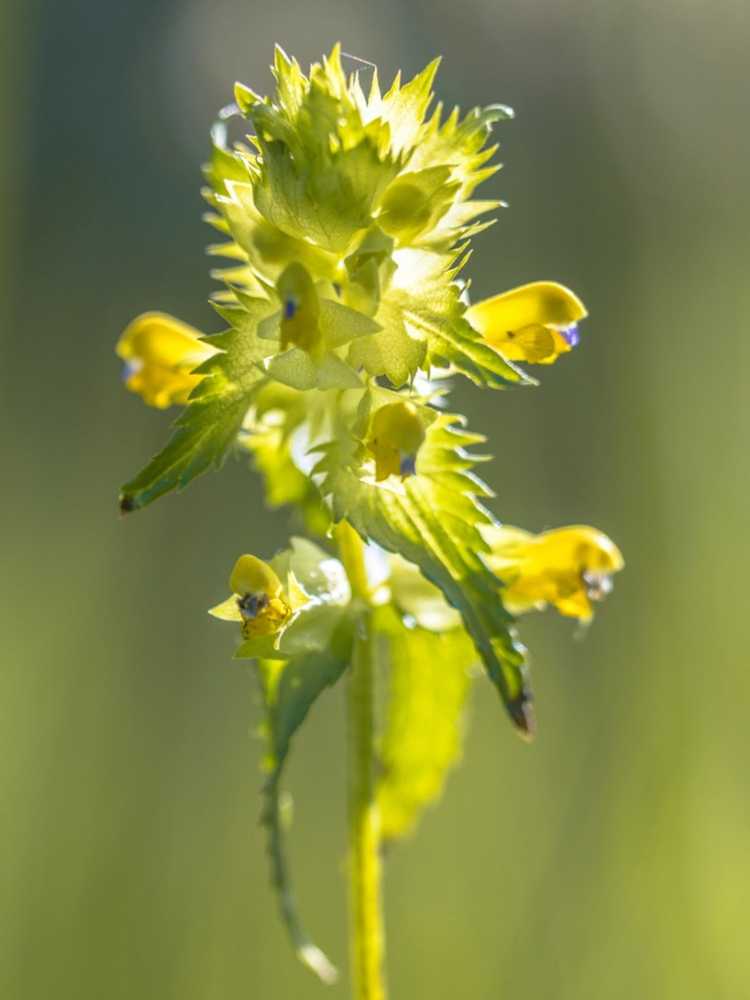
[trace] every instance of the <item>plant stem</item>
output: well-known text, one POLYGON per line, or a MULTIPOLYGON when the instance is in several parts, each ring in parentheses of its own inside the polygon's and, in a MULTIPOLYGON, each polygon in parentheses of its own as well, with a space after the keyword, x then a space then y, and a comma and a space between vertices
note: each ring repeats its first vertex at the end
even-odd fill
POLYGON ((365 606, 356 640, 349 681, 349 766, 350 929, 352 969, 355 1000, 386 1000, 386 991, 383 968, 384 940, 381 900, 381 874, 379 820, 376 798, 374 760, 374 711, 375 661, 370 619, 371 615, 369 587, 364 560, 364 543, 348 523, 342 522, 335 531, 342 561, 346 569, 354 597, 362 601, 365 606))

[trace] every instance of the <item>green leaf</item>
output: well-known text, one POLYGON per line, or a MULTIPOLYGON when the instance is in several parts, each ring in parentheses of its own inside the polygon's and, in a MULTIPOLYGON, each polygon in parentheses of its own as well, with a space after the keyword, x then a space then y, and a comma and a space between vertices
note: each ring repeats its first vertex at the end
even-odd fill
POLYGON ((459 110, 456 106, 445 120, 441 122, 442 106, 438 107, 423 131, 423 135, 410 160, 410 169, 417 169, 440 163, 451 164, 453 178, 462 182, 462 196, 468 197, 480 182, 496 171, 498 167, 483 167, 496 151, 496 146, 483 148, 491 134, 493 123, 513 118, 513 112, 510 108, 499 105, 492 105, 485 108, 474 108, 459 121, 459 110))
MULTIPOLYGON (((323 298, 318 301, 320 311, 318 321, 324 347, 322 354, 318 355, 294 346, 282 354, 276 353, 267 364, 267 373, 276 380, 289 387, 299 391, 356 388, 362 385, 359 376, 335 351, 357 338, 365 338, 382 328, 369 317, 361 312, 329 299, 323 298)), ((264 340, 279 340, 281 312, 274 312, 258 324, 258 337, 264 340)))
MULTIPOLYGON (((415 144, 424 129, 423 121, 433 97, 432 86, 441 58, 436 58, 413 78, 402 86, 400 72, 396 77, 387 93, 383 96, 381 106, 377 108, 380 115, 390 126, 392 147, 396 150, 407 149, 415 144)), ((373 88, 377 86, 376 77, 373 81, 373 88)))
POLYGON ((399 387, 410 381, 424 362, 426 347, 425 341, 412 336, 404 323, 404 316, 399 303, 389 296, 382 299, 377 315, 378 322, 384 329, 372 335, 353 341, 349 349, 348 358, 350 364, 354 369, 362 367, 371 376, 385 375, 394 386, 399 387))
POLYGON ((264 374, 259 364, 267 347, 258 344, 255 331, 256 324, 273 307, 265 300, 245 298, 241 327, 204 339, 222 350, 196 370, 205 376, 197 387, 175 425, 172 436, 166 447, 134 478, 123 486, 120 495, 120 506, 123 513, 139 510, 172 490, 182 490, 195 478, 212 467, 220 467, 228 450, 236 439, 255 392, 261 383, 264 374))
POLYGON ((263 276, 266 281, 275 282, 280 274, 291 261, 298 261, 314 274, 333 280, 336 274, 337 258, 310 243, 284 232, 261 215, 255 204, 253 185, 248 176, 247 160, 238 153, 230 154, 224 153, 215 172, 208 168, 207 175, 214 189, 203 192, 209 203, 220 213, 221 230, 235 241, 212 249, 214 253, 252 261, 253 268, 263 276), (245 171, 244 180, 236 179, 237 171, 223 166, 227 156, 233 157, 245 171))
POLYGON ((344 345, 355 339, 368 336, 378 332, 381 328, 379 324, 363 313, 332 300, 323 298, 320 303, 320 328, 326 344, 330 349, 335 349, 344 345))
POLYGON ((281 915, 298 958, 325 983, 334 983, 338 972, 322 951, 311 941, 300 920, 291 883, 284 841, 284 827, 281 814, 280 783, 293 737, 305 720, 310 709, 324 689, 336 683, 348 665, 351 646, 351 629, 340 629, 335 641, 327 652, 307 653, 287 661, 269 660, 259 662, 259 673, 265 710, 265 731, 267 746, 266 764, 268 772, 262 791, 263 801, 261 821, 267 830, 272 883, 278 894, 281 915))
POLYGON ((256 204, 264 218, 293 238, 310 241, 335 254, 345 253, 355 236, 369 226, 374 207, 403 164, 399 158, 388 154, 389 129, 376 118, 365 125, 347 90, 338 48, 321 64, 314 65, 307 79, 294 61, 279 57, 274 68, 278 84, 278 102, 246 100, 242 109, 255 126, 257 146, 262 155, 257 162, 256 204))
POLYGON ((345 362, 332 352, 325 353, 320 360, 313 359, 309 353, 297 347, 293 347, 282 354, 277 354, 269 363, 267 369, 269 375, 283 384, 300 391, 307 391, 313 389, 342 389, 359 387, 362 383, 355 371, 345 362))
POLYGON ((334 520, 347 519, 363 538, 369 540, 417 565, 426 578, 441 590, 447 602, 459 612, 487 671, 517 729, 528 738, 533 733, 533 716, 524 660, 525 651, 512 631, 513 620, 502 605, 499 582, 480 557, 488 549, 478 527, 493 520, 477 499, 486 489, 469 471, 474 462, 464 449, 483 439, 463 431, 458 416, 436 414, 417 457, 417 473, 396 486, 373 483, 368 461, 359 441, 342 426, 336 439, 315 449, 323 455, 313 473, 320 478, 322 492, 330 498, 334 520))
POLYGON ((214 191, 225 196, 227 192, 226 183, 232 181, 247 185, 251 176, 248 167, 247 158, 234 151, 227 149, 225 143, 226 127, 223 123, 219 123, 212 129, 212 137, 211 156, 209 162, 202 167, 204 175, 214 191))
POLYGON ((415 565, 396 555, 390 555, 389 560, 389 585, 392 603, 400 614, 421 628, 433 632, 444 632, 453 631, 461 625, 461 619, 459 613, 447 604, 441 591, 424 577, 415 565))
POLYGON ((424 809, 440 797, 448 771, 458 763, 461 755, 465 708, 470 686, 470 667, 476 660, 476 652, 470 639, 461 627, 440 634, 420 628, 407 628, 390 607, 377 609, 374 627, 385 642, 389 669, 389 691, 386 723, 380 746, 381 777, 377 788, 382 837, 386 840, 395 840, 412 832, 424 809))
POLYGON ((385 375, 396 388, 410 381, 418 368, 454 368, 480 385, 492 388, 502 388, 512 384, 537 384, 528 375, 504 359, 499 352, 488 346, 464 318, 466 306, 461 299, 461 289, 455 279, 462 266, 455 251, 443 252, 421 248, 401 248, 394 255, 398 265, 380 299, 376 320, 384 328, 379 332, 353 342, 349 349, 349 362, 354 367, 362 367, 372 376, 385 375))
POLYGON ((300 612, 283 634, 280 640, 278 648, 280 654, 289 658, 301 655, 306 652, 327 652, 337 629, 347 617, 347 610, 339 606, 327 604, 311 604, 300 612))
POLYGON ((422 313, 413 318, 414 325, 421 326, 428 332, 430 347, 430 362, 438 367, 452 366, 478 385, 491 388, 504 388, 510 383, 531 386, 539 384, 535 379, 503 357, 498 351, 486 344, 468 322, 462 318, 453 319, 450 323, 438 315, 422 313))
POLYGON ((398 311, 412 336, 426 342, 426 367, 445 368, 451 366, 479 385, 492 388, 503 388, 510 384, 536 384, 525 372, 506 361, 500 353, 484 343, 480 335, 464 318, 465 305, 461 298, 461 287, 455 280, 465 261, 456 252, 442 253, 424 249, 403 249, 399 256, 399 264, 388 299, 398 311))

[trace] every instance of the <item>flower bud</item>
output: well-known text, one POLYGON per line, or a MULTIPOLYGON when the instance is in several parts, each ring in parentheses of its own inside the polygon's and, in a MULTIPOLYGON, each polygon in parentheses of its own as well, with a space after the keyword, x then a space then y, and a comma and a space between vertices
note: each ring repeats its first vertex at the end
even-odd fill
POLYGON ((407 402, 399 402, 384 406, 377 410, 372 419, 367 447, 375 458, 376 481, 383 481, 391 475, 399 475, 404 478, 415 473, 417 453, 425 439, 425 431, 415 406, 407 402))
POLYGON ((416 172, 403 174, 390 185, 383 198, 378 223, 382 230, 402 242, 413 240, 425 230, 434 227, 453 201, 461 184, 449 181, 451 170, 449 166, 438 166, 416 172))

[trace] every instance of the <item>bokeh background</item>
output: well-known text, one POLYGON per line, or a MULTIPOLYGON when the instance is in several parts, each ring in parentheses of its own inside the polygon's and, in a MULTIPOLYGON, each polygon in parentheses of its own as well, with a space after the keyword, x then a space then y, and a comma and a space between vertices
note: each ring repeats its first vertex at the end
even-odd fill
MULTIPOLYGON (((326 990, 294 962, 276 917, 257 820, 258 714, 251 673, 229 661, 234 637, 204 614, 224 593, 227 570, 240 550, 270 552, 286 539, 288 519, 263 509, 259 485, 239 461, 125 522, 116 518, 116 489, 164 440, 168 420, 123 391, 112 346, 125 322, 146 308, 162 308, 212 331, 199 170, 211 121, 238 78, 264 90, 274 41, 307 63, 340 38, 346 50, 378 63, 383 77, 417 70, 438 51, 446 56, 437 89, 449 104, 510 103, 518 118, 498 130, 506 167, 486 188, 511 203, 497 226, 481 237, 470 269, 478 295, 542 277, 575 287, 591 309, 582 346, 543 374, 543 388, 499 395, 458 387, 457 399, 500 457, 487 470, 502 518, 534 528, 584 521, 603 527, 621 544, 629 564, 585 641, 551 613, 526 622, 523 634, 533 650, 540 733, 532 748, 517 741, 488 683, 475 685, 464 765, 415 838, 391 855, 388 878, 389 968, 393 997, 469 998, 735 1000, 750 995, 750 835, 746 498, 750 484, 747 57, 750 11, 744 0, 583 0, 433 1, 72 0, 3 6, 0 240, 2 515, 0 726, 0 993, 6 1000, 220 1000, 324 997, 326 990)), ((321 943, 346 967, 343 692, 322 698, 298 742, 288 778, 297 802, 291 856, 305 916, 321 943)), ((330 997, 347 997, 347 974, 330 997)))

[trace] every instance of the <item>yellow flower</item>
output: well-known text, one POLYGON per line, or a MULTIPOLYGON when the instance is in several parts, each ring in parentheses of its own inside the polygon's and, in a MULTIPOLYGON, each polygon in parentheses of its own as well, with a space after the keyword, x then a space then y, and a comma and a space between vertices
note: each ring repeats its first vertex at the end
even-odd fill
POLYGON ((375 458, 376 481, 380 482, 392 475, 399 475, 404 478, 415 473, 416 455, 425 438, 424 427, 413 404, 406 402, 400 402, 382 406, 375 413, 372 419, 367 447, 375 458))
POLYGON ((229 583, 233 596, 214 608, 208 613, 223 620, 241 622, 244 639, 275 634, 281 630, 293 613, 292 606, 284 593, 278 576, 270 565, 250 554, 246 554, 239 557, 232 571, 229 583))
POLYGON ((466 311, 466 319, 484 338, 486 342, 496 349, 508 360, 542 364, 551 364, 563 353, 570 351, 579 342, 577 323, 588 315, 585 306, 574 293, 562 285, 554 282, 535 282, 517 288, 477 303, 466 311))
POLYGON ((491 547, 491 553, 487 558, 490 568, 504 582, 503 603, 512 614, 519 614, 553 604, 562 615, 589 621, 594 613, 590 602, 602 600, 612 589, 611 575, 624 567, 624 560, 618 548, 605 534, 591 527, 577 525, 550 530, 537 535, 509 526, 484 529, 485 537, 491 547))
POLYGON ((192 373, 197 366, 216 353, 216 349, 200 340, 201 333, 192 327, 168 315, 158 312, 147 312, 134 319, 122 334, 115 351, 125 362, 123 377, 128 389, 140 395, 147 404, 162 409, 174 404, 185 404, 193 388, 199 383, 201 376, 192 373))

